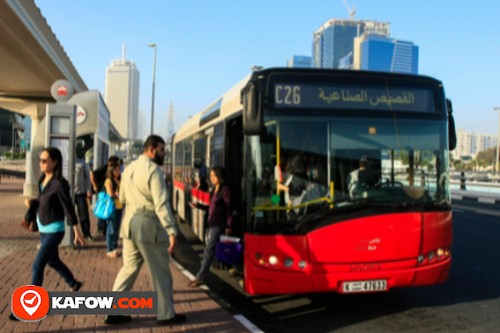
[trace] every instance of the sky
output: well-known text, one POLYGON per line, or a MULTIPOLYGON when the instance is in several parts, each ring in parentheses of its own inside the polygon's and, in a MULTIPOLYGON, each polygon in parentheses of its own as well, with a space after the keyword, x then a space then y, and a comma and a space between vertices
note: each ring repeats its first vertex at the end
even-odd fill
MULTIPOLYGON (((140 72, 139 112, 143 114, 144 130, 150 132, 154 50, 147 43, 157 43, 157 57, 155 87, 155 133, 165 136, 167 132, 167 116, 170 104, 174 107, 174 128, 178 129, 189 117, 203 110, 248 74, 252 66, 281 67, 294 55, 312 55, 313 32, 330 19, 349 19, 349 13, 342 0, 209 0, 92 0, 70 1, 34 0, 89 89, 98 89, 104 95, 106 69, 112 61, 122 57, 122 45, 126 44, 126 57, 134 62, 140 72)), ((492 109, 500 106, 500 23, 500 1, 494 0, 404 0, 347 0, 349 7, 357 9, 354 18, 390 22, 391 37, 415 43, 419 48, 419 74, 435 77, 443 82, 447 97, 453 100, 456 128, 478 133, 497 135, 500 124, 500 115, 492 109)))

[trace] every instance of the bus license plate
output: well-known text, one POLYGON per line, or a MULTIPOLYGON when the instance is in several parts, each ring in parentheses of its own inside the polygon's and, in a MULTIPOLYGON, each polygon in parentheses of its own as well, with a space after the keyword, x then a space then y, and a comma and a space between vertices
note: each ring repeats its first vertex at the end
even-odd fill
POLYGON ((365 281, 361 281, 343 282, 343 293, 353 293, 364 292, 383 291, 387 291, 387 280, 367 280, 365 281))

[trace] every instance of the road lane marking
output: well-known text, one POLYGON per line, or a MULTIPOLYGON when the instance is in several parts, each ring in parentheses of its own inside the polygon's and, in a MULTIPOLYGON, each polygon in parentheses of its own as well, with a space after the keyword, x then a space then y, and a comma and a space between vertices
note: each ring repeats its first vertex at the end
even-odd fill
POLYGON ((254 333, 265 333, 261 330, 251 322, 245 317, 241 315, 234 315, 233 317, 238 321, 246 328, 251 332, 254 333))
MULTIPOLYGON (((234 320, 235 319, 252 333, 265 333, 261 330, 244 316, 240 314, 236 314, 238 315, 233 315, 234 320)), ((173 258, 171 257, 170 259, 174 266, 179 269, 182 274, 184 275, 191 281, 196 277, 192 274, 173 258)), ((216 295, 208 287, 206 284, 204 284, 197 287, 216 295)), ((221 297, 216 296, 219 298, 221 297)))
POLYGON ((495 204, 496 200, 495 198, 481 197, 479 197, 478 200, 478 202, 483 203, 495 204))

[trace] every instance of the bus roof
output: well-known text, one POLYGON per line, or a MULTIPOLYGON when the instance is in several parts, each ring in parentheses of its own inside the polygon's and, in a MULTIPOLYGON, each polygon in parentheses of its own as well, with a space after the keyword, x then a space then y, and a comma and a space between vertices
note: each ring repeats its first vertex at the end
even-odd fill
POLYGON ((402 79, 410 81, 432 81, 438 84, 442 84, 441 81, 429 76, 403 73, 387 72, 377 71, 355 70, 334 69, 316 68, 302 68, 280 67, 273 68, 269 68, 259 71, 253 73, 252 79, 258 76, 261 77, 271 74, 289 74, 328 75, 339 76, 375 78, 396 79, 402 79))
POLYGON ((398 73, 380 72, 357 70, 321 69, 315 68, 299 68, 275 67, 253 72, 245 77, 223 95, 217 99, 202 111, 189 118, 179 129, 175 135, 174 140, 178 142, 219 122, 227 117, 242 111, 241 95, 241 91, 249 82, 275 74, 318 75, 327 75, 339 77, 350 77, 379 79, 382 80, 402 80, 408 82, 425 82, 432 86, 442 86, 441 81, 428 76, 398 73))
POLYGON ((202 111, 189 118, 179 129, 175 135, 175 141, 180 141, 210 126, 231 115, 241 111, 242 107, 240 95, 242 88, 246 85, 249 80, 251 75, 248 75, 223 95, 212 103, 202 111), (199 125, 205 115, 208 113, 218 111, 218 115, 199 125))

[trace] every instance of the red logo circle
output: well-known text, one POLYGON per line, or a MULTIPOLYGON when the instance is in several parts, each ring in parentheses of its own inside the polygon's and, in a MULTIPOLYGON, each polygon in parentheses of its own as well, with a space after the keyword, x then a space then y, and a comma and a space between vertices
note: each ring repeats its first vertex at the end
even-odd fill
POLYGON ((57 89, 57 94, 60 96, 67 96, 68 92, 68 90, 66 86, 59 86, 57 89))
POLYGON ((50 301, 48 292, 42 287, 30 285, 28 285, 16 289, 12 295, 11 306, 12 312, 20 321, 39 321, 45 317, 48 314, 49 310, 50 301))

